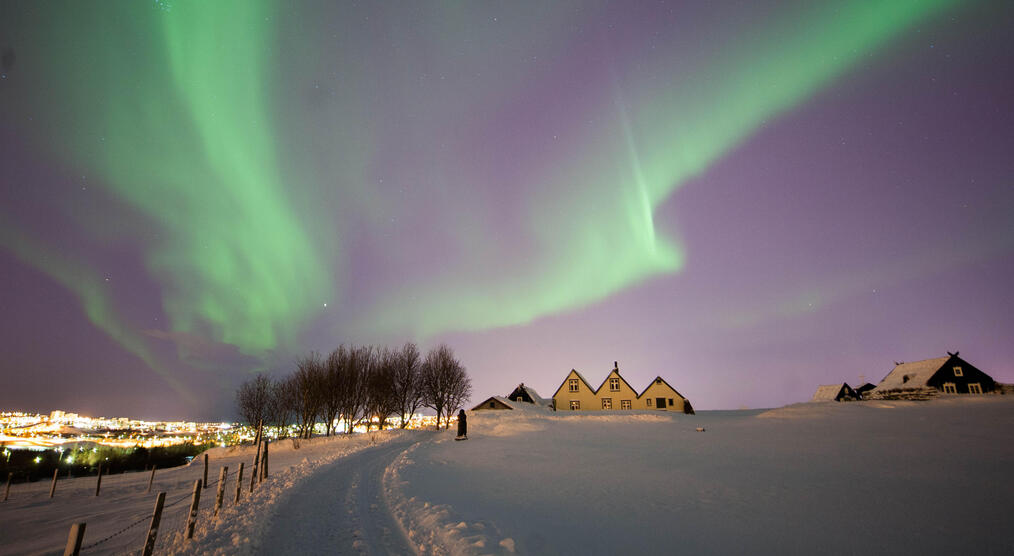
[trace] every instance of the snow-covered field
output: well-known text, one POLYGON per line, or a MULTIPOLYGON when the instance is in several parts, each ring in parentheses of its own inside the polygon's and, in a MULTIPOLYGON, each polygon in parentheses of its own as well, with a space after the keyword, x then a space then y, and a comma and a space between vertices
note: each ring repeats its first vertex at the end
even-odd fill
POLYGON ((929 402, 880 402, 801 404, 768 411, 706 411, 694 416, 658 413, 626 414, 519 414, 515 412, 480 412, 470 417, 468 442, 454 442, 449 435, 411 450, 391 471, 398 511, 413 524, 420 545, 442 544, 450 553, 595 554, 1014 554, 1014 397, 967 397, 929 402))
MULTIPOLYGON (((942 399, 930 402, 877 402, 801 404, 767 411, 704 411, 695 416, 658 413, 480 412, 469 415, 469 441, 453 442, 453 431, 404 431, 304 442, 298 451, 287 441, 272 446, 270 480, 234 506, 234 475, 230 478, 226 508, 218 520, 209 519, 214 490, 206 490, 195 542, 178 538, 193 479, 200 477, 200 464, 159 472, 155 490, 168 490, 167 502, 187 498, 169 510, 158 553, 399 553, 405 549, 438 554, 631 554, 635 553, 864 554, 1014 554, 1014 476, 1014 397, 987 396, 942 399), (331 531, 311 536, 305 531, 331 531)), ((94 477, 60 483, 55 500, 48 500, 48 484, 15 485, 10 501, 0 504, 0 554, 60 553, 71 521, 87 521, 86 546, 150 513, 155 495, 145 493, 147 475, 138 473, 103 478, 103 496, 93 497, 94 477)), ((129 552, 141 547, 147 520, 84 554, 129 552)), ((212 450, 212 479, 219 467, 253 459, 247 448, 212 450)))

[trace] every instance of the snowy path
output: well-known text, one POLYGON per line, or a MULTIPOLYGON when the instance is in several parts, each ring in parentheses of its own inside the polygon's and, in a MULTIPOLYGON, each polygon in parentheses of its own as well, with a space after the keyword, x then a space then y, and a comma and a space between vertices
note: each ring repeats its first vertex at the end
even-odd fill
POLYGON ((404 451, 418 441, 417 437, 394 441, 347 456, 320 470, 309 479, 296 486, 285 501, 280 502, 272 512, 269 525, 263 534, 259 554, 409 554, 414 552, 384 500, 382 482, 385 470, 404 451))

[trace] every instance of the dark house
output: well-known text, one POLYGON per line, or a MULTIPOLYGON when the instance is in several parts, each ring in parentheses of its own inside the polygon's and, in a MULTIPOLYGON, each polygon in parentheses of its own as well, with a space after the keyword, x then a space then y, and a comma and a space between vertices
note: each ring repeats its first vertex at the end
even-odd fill
POLYGON ((497 396, 493 396, 489 398, 472 408, 472 410, 511 410, 520 409, 541 408, 545 409, 551 407, 552 400, 547 400, 543 398, 532 388, 521 383, 507 397, 497 396))
POLYGON ((854 389, 856 393, 860 398, 860 399, 864 398, 867 393, 868 392, 876 388, 875 384, 870 383, 866 383, 854 389))
POLYGON ((946 394, 979 394, 993 392, 997 387, 997 383, 991 377, 958 356, 958 352, 947 352, 949 356, 908 363, 896 363, 895 367, 871 393, 875 397, 882 397, 910 390, 932 390, 946 394))
POLYGON ((524 385, 524 383, 522 383, 512 391, 507 397, 508 400, 515 402, 525 402, 540 405, 550 405, 550 402, 540 397, 538 393, 532 388, 524 385))
POLYGON ((472 411, 481 410, 513 410, 512 404, 507 399, 500 396, 493 396, 475 406, 471 409, 472 411))

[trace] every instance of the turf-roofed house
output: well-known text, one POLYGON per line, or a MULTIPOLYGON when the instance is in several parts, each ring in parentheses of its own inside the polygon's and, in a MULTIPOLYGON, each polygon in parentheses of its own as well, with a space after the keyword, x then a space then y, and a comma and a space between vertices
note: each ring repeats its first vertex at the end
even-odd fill
POLYGON ((472 411, 481 410, 501 410, 532 409, 536 408, 545 409, 549 409, 552 405, 552 401, 541 397, 533 388, 522 383, 506 396, 493 396, 483 401, 472 408, 472 411))
POLYGON ((930 397, 941 394, 978 394, 991 393, 998 387, 994 379, 958 356, 958 351, 953 353, 947 352, 949 356, 906 363, 897 363, 893 370, 870 392, 870 398, 907 398, 930 397))
POLYGON ((838 383, 830 385, 820 385, 814 395, 811 401, 817 402, 824 401, 833 401, 837 402, 846 401, 852 401, 861 399, 860 395, 846 383, 838 383))

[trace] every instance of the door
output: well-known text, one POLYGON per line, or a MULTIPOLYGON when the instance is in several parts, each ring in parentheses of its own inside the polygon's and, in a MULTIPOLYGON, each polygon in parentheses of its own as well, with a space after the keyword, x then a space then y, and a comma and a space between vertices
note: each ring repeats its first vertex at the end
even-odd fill
POLYGON ((660 397, 655 399, 656 403, 656 408, 659 409, 666 409, 666 398, 665 398, 660 397))

